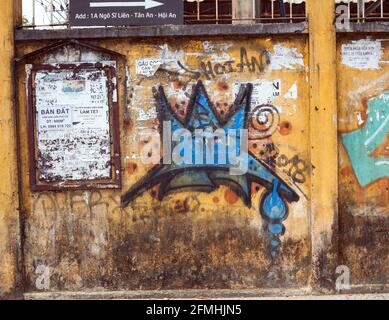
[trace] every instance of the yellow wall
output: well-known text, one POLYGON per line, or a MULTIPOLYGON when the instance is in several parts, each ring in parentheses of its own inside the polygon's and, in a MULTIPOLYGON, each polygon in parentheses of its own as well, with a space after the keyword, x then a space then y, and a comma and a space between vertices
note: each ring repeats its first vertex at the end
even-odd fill
POLYGON ((0 161, 2 164, 0 170, 0 254, 0 295, 6 296, 15 292, 18 280, 18 263, 20 239, 19 238, 19 216, 18 207, 17 174, 16 139, 15 132, 15 117, 13 101, 13 84, 12 61, 14 49, 13 46, 13 3, 8 1, 3 4, 0 14, 0 21, 2 21, 0 28, 0 97, 1 102, 0 115, 0 129, 1 133, 0 146, 0 161))
MULTIPOLYGON (((303 36, 291 38, 214 38, 193 40, 161 39, 133 42, 108 40, 94 43, 127 56, 128 82, 121 78, 127 88, 127 99, 121 99, 121 137, 124 186, 122 191, 106 191, 102 190, 30 193, 28 175, 22 175, 23 208, 26 224, 25 261, 29 289, 35 292, 36 268, 43 265, 50 268, 50 290, 80 290, 89 288, 126 289, 229 288, 284 287, 305 287, 309 278, 310 258, 310 245, 308 203, 310 196, 310 178, 308 106, 308 70, 307 39, 303 36), (211 99, 221 112, 234 101, 233 82, 249 83, 261 80, 281 80, 281 94, 272 101, 280 112, 280 123, 270 138, 250 140, 250 150, 265 162, 272 156, 278 164, 274 169, 300 196, 300 200, 290 205, 289 216, 285 223, 286 231, 279 256, 273 260, 270 256, 268 233, 264 229, 264 223, 259 212, 259 202, 266 189, 253 183, 253 208, 248 208, 232 190, 225 185, 210 194, 188 191, 169 196, 161 202, 155 198, 155 189, 150 190, 123 209, 120 205, 120 196, 150 171, 151 166, 145 166, 139 158, 139 133, 148 128, 155 128, 158 122, 154 115, 148 120, 140 120, 142 113, 149 114, 156 107, 152 89, 161 84, 164 88, 171 106, 188 104, 192 85, 202 79, 211 99), (188 70, 201 70, 201 62, 216 64, 232 61, 234 71, 219 75, 202 75, 197 79, 191 79, 192 74, 177 67, 176 61, 180 59, 188 70), (136 61, 141 58, 162 58, 167 63, 151 77, 136 74, 136 61), (265 63, 263 71, 240 67, 242 47, 250 58, 260 60, 261 52, 265 51, 273 57, 271 64, 265 63), (273 144, 279 150, 263 153, 266 144, 273 144), (296 85, 296 96, 287 94, 296 85), (187 90, 181 88, 187 82, 187 90)), ((21 171, 28 172, 25 85, 25 68, 23 63, 18 68, 20 127, 21 171)), ((73 57, 54 52, 25 63, 65 60, 69 62, 73 57)), ((36 50, 36 46, 23 44, 18 51, 18 56, 36 50)))
MULTIPOLYGON (((13 109, 11 60, 13 56, 12 7, 9 0, 0 14, 0 21, 10 21, 0 26, 0 59, 7 62, 0 65, 1 98, 0 121, 2 131, 0 181, 0 254, 0 296, 16 293, 21 277, 25 275, 24 291, 60 291, 211 288, 239 289, 244 288, 300 288, 310 286, 316 289, 333 289, 336 278, 335 268, 342 264, 350 268, 352 285, 366 284, 382 286, 388 281, 388 172, 380 168, 388 161, 387 106, 389 48, 386 36, 339 35, 336 43, 333 21, 333 2, 315 1, 308 2, 309 35, 282 36, 174 38, 99 40, 87 42, 123 54, 125 61, 119 60, 120 139, 122 150, 123 190, 97 190, 50 192, 31 192, 29 187, 26 109, 26 65, 34 63, 78 62, 84 59, 88 61, 116 60, 112 56, 73 44, 20 61, 16 69, 17 120, 13 109), (269 137, 259 139, 257 130, 251 129, 250 151, 260 160, 267 163, 299 196, 299 201, 288 204, 289 212, 279 254, 272 259, 269 246, 270 236, 260 212, 260 201, 266 192, 265 187, 257 184, 251 185, 253 207, 249 208, 231 188, 224 185, 209 193, 186 190, 166 197, 161 201, 157 199, 158 187, 151 188, 125 206, 121 205, 121 196, 150 172, 152 166, 144 165, 138 155, 140 147, 139 134, 158 125, 153 94, 158 86, 163 86, 170 105, 179 112, 187 108, 193 87, 201 79, 219 114, 225 113, 234 101, 234 82, 247 83, 281 81, 280 95, 271 101, 280 114, 279 122, 269 137), (148 58, 160 60, 162 64, 154 74, 147 76, 137 74, 136 61, 148 58), (377 49, 378 60, 362 67, 367 59, 353 60, 350 48, 357 44, 370 55, 377 49), (249 62, 261 61, 263 69, 253 65, 240 67, 242 56, 246 51, 249 62), (21 212, 18 211, 17 164, 19 169, 21 212), (266 152, 265 144, 275 147, 276 151, 266 152), (22 222, 23 237, 19 237, 19 221, 22 222), (349 52, 349 60, 344 60, 344 50, 349 52), (17 145, 20 151, 19 159, 15 154, 17 145), (17 135, 13 131, 17 122, 17 135), (315 18, 320 11, 320 20, 315 18)), ((16 57, 21 57, 52 43, 24 42, 16 44, 16 57)))
POLYGON ((388 122, 389 112, 388 98, 389 94, 389 46, 387 36, 372 36, 357 35, 340 37, 338 44, 338 59, 337 72, 338 76, 339 134, 340 220, 341 229, 340 234, 341 239, 340 258, 344 264, 350 266, 354 281, 360 283, 380 284, 387 283, 389 272, 388 229, 389 201, 389 126, 388 122), (345 46, 350 46, 356 48, 363 48, 363 44, 371 56, 367 65, 343 58, 345 46))

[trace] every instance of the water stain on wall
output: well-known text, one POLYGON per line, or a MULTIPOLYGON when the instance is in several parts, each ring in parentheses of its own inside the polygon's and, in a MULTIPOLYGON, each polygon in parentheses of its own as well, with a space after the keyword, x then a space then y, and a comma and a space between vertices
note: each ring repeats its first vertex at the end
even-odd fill
MULTIPOLYGON (((247 288, 270 287, 304 287, 308 281, 310 269, 310 244, 308 210, 310 178, 309 152, 307 130, 308 116, 307 43, 305 38, 297 37, 289 40, 281 39, 251 38, 233 39, 215 38, 192 40, 181 39, 173 42, 166 39, 130 43, 120 40, 108 40, 95 43, 127 56, 127 66, 119 66, 119 82, 127 89, 119 93, 121 116, 121 136, 123 171, 123 191, 101 190, 34 193, 29 191, 27 176, 22 177, 23 191, 23 213, 25 217, 25 254, 27 277, 31 291, 35 290, 36 268, 44 264, 51 272, 50 290, 112 289, 247 288), (120 198, 153 170, 153 166, 143 163, 139 151, 153 141, 141 141, 141 131, 160 128, 155 98, 160 86, 164 89, 166 102, 178 122, 186 117, 193 87, 198 81, 202 82, 221 122, 227 121, 236 99, 236 86, 258 83, 251 99, 261 104, 251 106, 246 114, 250 128, 249 152, 272 173, 281 178, 269 184, 257 181, 247 188, 252 206, 247 206, 239 193, 224 184, 207 193, 191 190, 159 197, 161 185, 151 185, 137 198, 122 205, 120 198), (280 244, 271 234, 281 234, 278 222, 269 228, 270 223, 259 214, 261 206, 267 219, 283 222, 286 230, 278 254, 272 257, 271 246, 280 244), (298 195, 299 201, 288 203, 288 210, 279 191, 283 182, 298 195), (275 115, 273 125, 268 121, 275 115), (264 92, 267 100, 262 102, 264 92)), ((42 62, 64 59, 68 62, 77 62, 82 57, 92 57, 97 54, 69 48, 37 58, 29 63, 42 62)), ((25 114, 24 106, 25 94, 20 94, 21 170, 27 169, 25 114)), ((39 48, 26 43, 18 47, 19 56, 39 48)), ((25 73, 22 67, 18 70, 19 91, 24 92, 25 73)))

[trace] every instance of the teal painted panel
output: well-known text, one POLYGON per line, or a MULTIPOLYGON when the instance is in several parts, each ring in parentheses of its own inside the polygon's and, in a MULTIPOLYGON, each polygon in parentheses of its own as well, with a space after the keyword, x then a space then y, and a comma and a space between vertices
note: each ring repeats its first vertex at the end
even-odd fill
POLYGON ((389 132, 389 90, 380 95, 369 100, 368 107, 367 121, 364 127, 351 133, 343 134, 342 139, 346 148, 356 175, 361 185, 365 186, 383 177, 389 177, 389 158, 384 155, 376 157, 369 156, 385 141, 385 137, 389 132))

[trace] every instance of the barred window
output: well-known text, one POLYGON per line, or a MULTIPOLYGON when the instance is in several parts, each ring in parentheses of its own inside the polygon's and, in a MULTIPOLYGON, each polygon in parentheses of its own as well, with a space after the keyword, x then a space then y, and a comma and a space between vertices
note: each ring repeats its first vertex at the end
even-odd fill
POLYGON ((300 22, 305 20, 306 12, 305 0, 251 0, 247 1, 229 0, 184 0, 185 4, 185 24, 231 24, 235 22, 248 23, 290 22, 300 22), (246 7, 246 14, 240 16, 234 13, 234 11, 239 11, 240 7, 246 7))
MULTIPOLYGON (((306 20, 306 0, 182 0, 184 3, 184 18, 185 24, 231 24, 246 23, 250 24, 255 23, 286 23, 301 22, 306 20)), ((68 26, 69 0, 23 0, 24 19, 23 20, 25 27, 43 27, 48 26, 55 27, 68 26)), ((337 12, 347 12, 350 21, 361 22, 383 20, 389 20, 389 0, 334 0, 337 8, 337 12)), ((313 0, 316 1, 330 1, 328 0, 313 0)))
MULTIPOLYGON (((306 12, 305 0, 184 0, 184 18, 185 24, 222 24, 245 23, 297 22, 305 21, 306 12), (239 14, 241 8, 245 8, 244 14, 239 14)), ((48 26, 52 27, 61 26, 65 26, 68 24, 69 0, 23 0, 24 22, 24 27, 39 27, 48 26)))
POLYGON ((335 0, 337 8, 338 8, 337 12, 347 12, 350 21, 355 22, 362 22, 384 20, 389 20, 389 0, 335 0), (343 8, 339 7, 343 6, 343 8))
POLYGON ((65 26, 68 24, 69 4, 69 0, 23 0, 23 25, 29 27, 60 26, 65 26))

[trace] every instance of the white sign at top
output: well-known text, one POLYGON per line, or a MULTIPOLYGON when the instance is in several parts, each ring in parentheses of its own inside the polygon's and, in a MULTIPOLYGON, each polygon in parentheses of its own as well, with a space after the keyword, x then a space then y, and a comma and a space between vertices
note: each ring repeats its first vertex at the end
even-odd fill
POLYGON ((142 2, 122 2, 124 1, 119 2, 115 1, 103 2, 91 2, 90 5, 91 8, 95 8, 124 7, 145 7, 145 9, 148 9, 164 5, 164 3, 159 2, 151 0, 146 0, 142 2))

